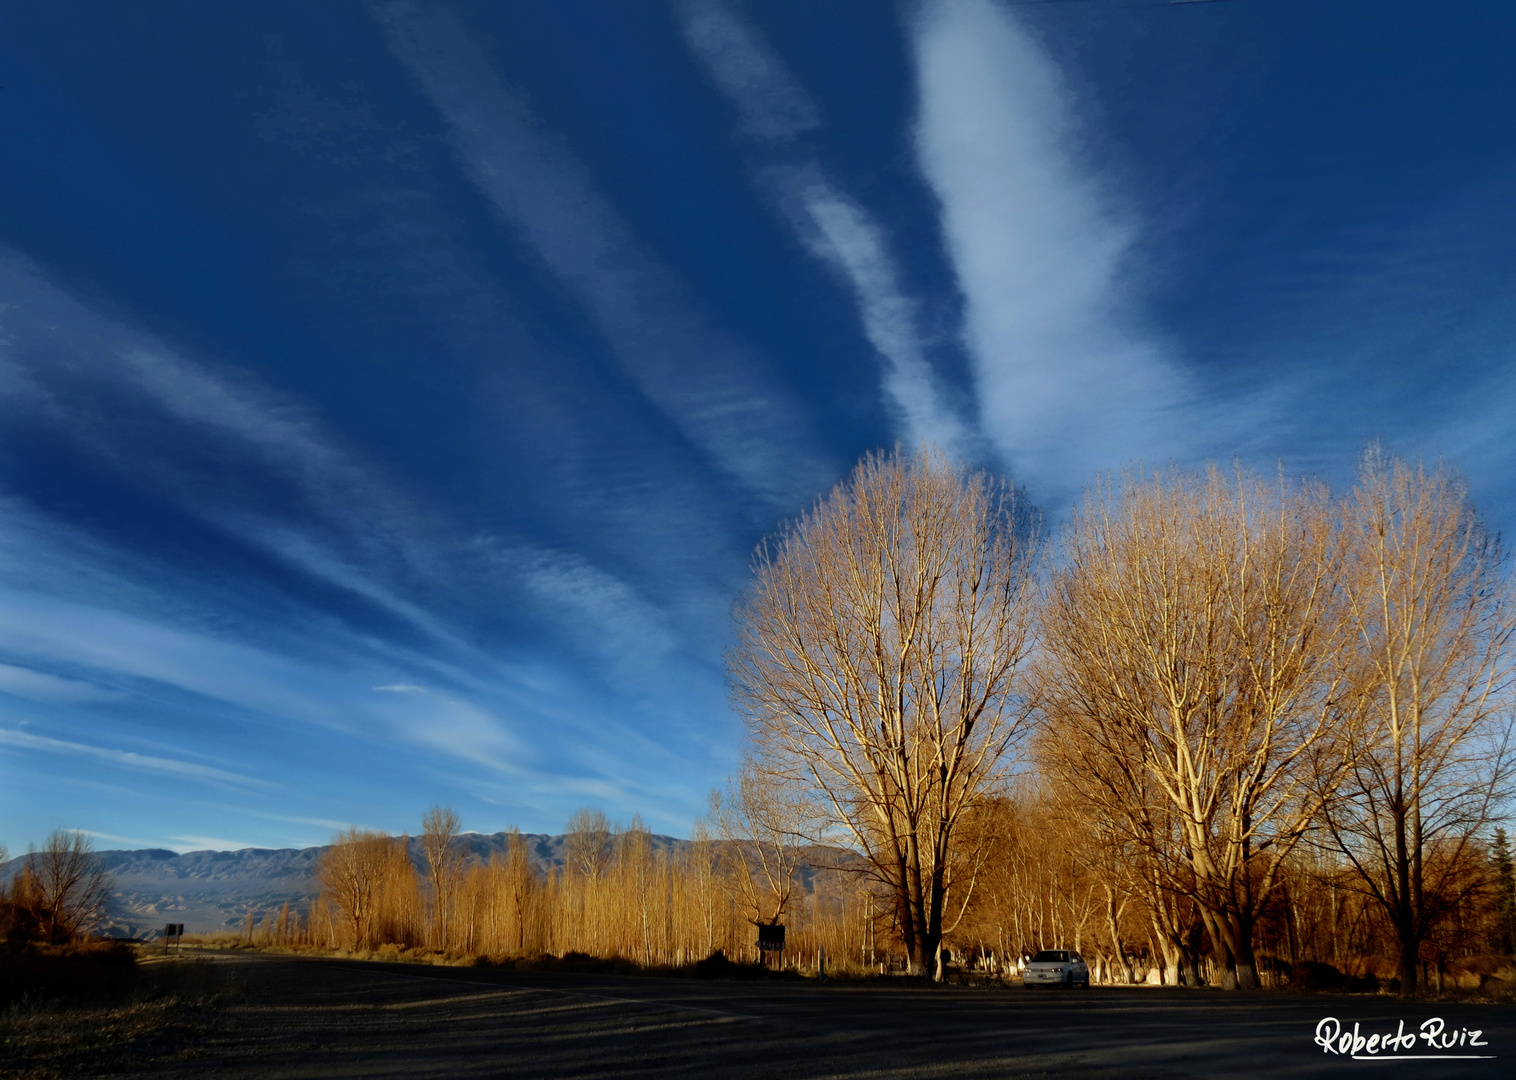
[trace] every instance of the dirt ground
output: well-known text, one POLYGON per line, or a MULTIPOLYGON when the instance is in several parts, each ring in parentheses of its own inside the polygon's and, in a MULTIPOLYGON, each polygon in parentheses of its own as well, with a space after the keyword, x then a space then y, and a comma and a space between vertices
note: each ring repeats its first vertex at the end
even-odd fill
POLYGON ((1516 1059, 1516 1006, 1405 1002, 1379 997, 1111 988, 1064 992, 879 985, 702 981, 540 973, 240 955, 222 958, 237 992, 190 1044, 178 1044, 113 1075, 189 1078, 544 1078, 890 1078, 1079 1076, 1126 1080, 1195 1077, 1329 1077, 1384 1074, 1386 1064, 1324 1051, 1314 1040, 1320 1021, 1333 1016, 1350 1032, 1413 1031, 1438 1016, 1448 1032, 1478 1028, 1482 1045, 1438 1049, 1434 1060, 1405 1060, 1435 1052, 1422 1044, 1393 1053, 1395 1075, 1502 1078, 1516 1059))

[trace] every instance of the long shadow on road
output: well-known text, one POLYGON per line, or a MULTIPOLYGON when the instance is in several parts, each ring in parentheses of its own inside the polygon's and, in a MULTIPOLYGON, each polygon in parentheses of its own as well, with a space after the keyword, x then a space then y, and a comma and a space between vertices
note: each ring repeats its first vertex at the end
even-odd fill
POLYGON ((1502 1005, 1410 1003, 1381 997, 1115 988, 1065 992, 879 984, 702 981, 438 967, 306 958, 242 957, 232 959, 247 987, 247 1000, 227 1011, 224 1028, 193 1060, 159 1066, 150 1075, 241 1077, 672 1077, 1008 1077, 1069 1075, 1103 1077, 1332 1077, 1383 1070, 1383 1062, 1353 1059, 1352 1031, 1358 1025, 1361 1058, 1373 1033, 1419 1032, 1424 1021, 1440 1018, 1445 1034, 1479 1030, 1481 1046, 1432 1047, 1419 1039, 1378 1055, 1399 1061, 1407 1076, 1505 1077, 1516 1054, 1516 1007, 1502 1005), (1349 1034, 1329 1052, 1315 1041, 1328 1017, 1349 1034))

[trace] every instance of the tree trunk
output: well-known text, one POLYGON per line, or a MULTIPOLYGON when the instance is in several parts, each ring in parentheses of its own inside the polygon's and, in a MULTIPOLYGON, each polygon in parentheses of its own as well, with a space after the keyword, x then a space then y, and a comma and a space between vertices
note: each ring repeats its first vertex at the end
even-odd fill
POLYGON ((1181 971, 1183 986, 1198 987, 1205 985, 1200 968, 1200 961, 1203 951, 1204 928, 1198 921, 1189 926, 1186 940, 1180 946, 1182 967, 1181 971))
POLYGON ((1257 972, 1257 964, 1252 941, 1253 933, 1253 919, 1244 913, 1232 917, 1232 950, 1235 961, 1235 989, 1247 991, 1260 989, 1261 984, 1257 972))
POLYGON ((1128 961, 1121 942, 1119 926, 1119 913, 1115 903, 1113 891, 1108 882, 1104 886, 1107 898, 1106 909, 1107 927, 1114 952, 1121 966, 1127 984, 1134 982, 1132 967, 1128 961))
POLYGON ((1181 974, 1181 951, 1166 939, 1161 939, 1161 947, 1163 960, 1162 977, 1162 984, 1166 986, 1180 986, 1181 974))
POLYGON ((1417 952, 1418 945, 1417 936, 1409 918, 1409 912, 1405 912, 1397 925, 1400 953, 1398 965, 1398 972, 1400 996, 1409 998, 1417 996, 1420 990, 1419 981, 1420 970, 1417 952))

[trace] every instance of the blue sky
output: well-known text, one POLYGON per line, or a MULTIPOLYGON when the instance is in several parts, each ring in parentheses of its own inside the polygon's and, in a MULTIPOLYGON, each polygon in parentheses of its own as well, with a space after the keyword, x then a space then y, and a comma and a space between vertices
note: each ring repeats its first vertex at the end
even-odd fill
POLYGON ((347 824, 412 831, 430 802, 455 805, 468 829, 554 831, 581 805, 682 834, 735 763, 741 728, 726 703, 721 655, 752 547, 877 448, 929 440, 1014 477, 1055 521, 1097 472, 1137 460, 1274 462, 1342 484, 1365 440, 1457 463, 1496 528, 1516 523, 1511 402, 1516 395, 1516 129, 1509 123, 1516 13, 1509 4, 1311 0, 850 3, 812 1, 80 3, 6 5, 0 22, 0 839, 16 851, 58 826, 90 830, 100 847, 304 846, 347 824))

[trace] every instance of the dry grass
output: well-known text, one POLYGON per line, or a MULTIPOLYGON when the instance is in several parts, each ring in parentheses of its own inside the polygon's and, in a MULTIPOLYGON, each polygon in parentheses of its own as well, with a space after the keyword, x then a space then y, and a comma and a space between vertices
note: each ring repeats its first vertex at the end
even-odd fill
POLYGON ((195 1043, 210 1029, 211 1010, 173 997, 118 1006, 74 1007, 51 1005, 10 1007, 0 1021, 0 1078, 11 1080, 51 1080, 84 1075, 105 1075, 126 1071, 148 1061, 193 1056, 195 1043))
MULTIPOLYGON (((250 945, 241 939, 206 940, 202 947, 263 954, 373 961, 434 966, 490 968, 534 972, 675 978, 795 981, 813 977, 813 972, 803 973, 794 969, 774 970, 749 962, 733 962, 718 950, 706 959, 681 965, 649 964, 617 956, 600 957, 572 951, 560 956, 549 954, 530 956, 494 956, 432 950, 388 944, 370 950, 298 946, 250 945)), ((880 977, 869 973, 859 975, 834 971, 827 974, 830 980, 870 981, 880 977)))
MULTIPOLYGON (((1467 979, 1455 980, 1451 978, 1444 979, 1442 992, 1430 991, 1423 995, 1426 1000, 1463 1002, 1488 1004, 1493 1003, 1516 1004, 1516 981, 1506 978, 1486 975, 1477 978, 1477 982, 1467 979)), ((1435 980, 1429 980, 1434 987, 1435 980)))
POLYGON ((139 956, 128 946, 86 946, 60 949, 36 949, 0 956, 0 1080, 35 1080, 120 1073, 148 1061, 193 1056, 196 1044, 210 1028, 217 1006, 235 994, 228 973, 210 961, 139 956))

